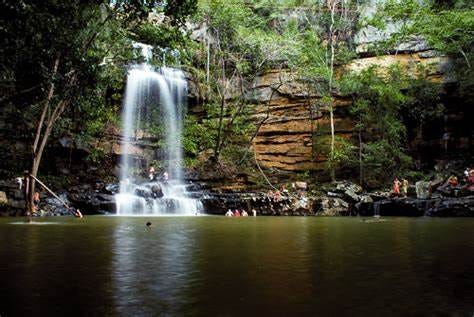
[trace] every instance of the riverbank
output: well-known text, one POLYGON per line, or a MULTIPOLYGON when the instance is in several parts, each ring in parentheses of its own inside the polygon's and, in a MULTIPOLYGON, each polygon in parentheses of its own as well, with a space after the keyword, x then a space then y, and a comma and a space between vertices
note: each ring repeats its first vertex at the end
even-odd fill
MULTIPOLYGON (((247 210, 250 215, 253 208, 259 216, 397 216, 418 217, 422 216, 443 217, 469 217, 474 216, 474 194, 460 197, 446 197, 436 193, 431 198, 401 197, 391 197, 389 192, 364 192, 360 186, 347 181, 329 184, 326 190, 316 194, 302 190, 296 191, 283 191, 280 197, 276 198, 261 191, 225 191, 209 188, 197 183, 191 184, 193 198, 199 199, 203 207, 202 213, 214 215, 223 215, 229 210, 247 210)), ((116 214, 115 194, 118 190, 118 185, 113 183, 96 182, 92 184, 75 185, 59 192, 60 197, 69 204, 80 209, 85 215, 104 214, 116 214)), ((13 181, 0 181, 0 216, 19 216, 23 214, 24 206, 24 196, 17 183, 13 181)), ((41 197, 38 216, 53 216, 70 215, 69 211, 56 199, 48 196, 44 193, 41 197)))

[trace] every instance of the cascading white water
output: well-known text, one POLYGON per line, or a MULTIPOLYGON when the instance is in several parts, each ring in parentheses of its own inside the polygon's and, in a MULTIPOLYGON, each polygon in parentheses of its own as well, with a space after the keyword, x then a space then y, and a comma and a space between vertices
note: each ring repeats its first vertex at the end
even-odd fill
POLYGON ((132 67, 128 73, 122 117, 123 133, 124 140, 121 146, 121 155, 120 192, 115 196, 118 215, 131 215, 152 214, 156 215, 171 214, 189 215, 196 214, 201 210, 201 204, 199 200, 192 197, 183 181, 182 169, 183 163, 182 140, 183 114, 187 89, 187 83, 181 70, 163 67, 156 72, 148 62, 152 57, 151 46, 136 43, 136 47, 141 49, 142 55, 147 62, 132 67), (146 172, 135 160, 139 137, 143 134, 151 120, 163 126, 163 132, 165 140, 164 150, 166 155, 163 159, 163 171, 167 173, 170 177, 161 177, 161 181, 140 182, 146 172))

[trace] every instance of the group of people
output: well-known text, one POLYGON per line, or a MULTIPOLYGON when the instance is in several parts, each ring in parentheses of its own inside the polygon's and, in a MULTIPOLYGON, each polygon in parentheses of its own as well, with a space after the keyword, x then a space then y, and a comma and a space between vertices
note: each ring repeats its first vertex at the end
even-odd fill
MULTIPOLYGON (((462 182, 460 181, 456 175, 450 175, 447 179, 437 178, 433 176, 426 186, 428 191, 427 198, 431 197, 432 192, 435 190, 445 195, 458 195, 459 192, 474 192, 474 169, 467 168, 464 170, 462 182)), ((407 197, 409 184, 408 180, 404 178, 401 179, 395 178, 393 182, 392 189, 392 195, 398 197, 407 197)), ((421 181, 416 183, 417 189, 417 196, 420 196, 418 192, 418 183, 424 183, 421 181)))
POLYGON ((455 194, 460 191, 474 192, 474 169, 466 168, 463 173, 464 177, 462 181, 459 181, 458 176, 452 175, 446 180, 447 181, 436 189, 445 194, 450 194, 454 193, 455 194))
POLYGON ((408 180, 404 178, 403 177, 401 181, 397 178, 395 178, 393 182, 392 195, 394 196, 398 196, 407 197, 409 184, 408 180))
MULTIPOLYGON (((150 166, 148 173, 149 180, 151 181, 155 181, 158 179, 156 170, 155 170, 154 166, 150 166)), ((167 171, 166 171, 164 172, 163 173, 161 179, 164 182, 162 183, 167 183, 169 179, 169 175, 167 171)))
POLYGON ((288 190, 287 190, 285 185, 283 184, 279 186, 279 189, 274 190, 276 191, 269 190, 267 193, 267 198, 271 201, 275 202, 279 202, 283 199, 283 195, 287 195, 288 194, 288 190))
POLYGON ((291 193, 287 190, 285 185, 280 185, 279 189, 274 191, 270 190, 267 193, 267 199, 271 202, 278 202, 282 201, 284 196, 288 197, 289 196, 293 196, 296 200, 297 198, 298 205, 302 208, 306 208, 307 206, 308 199, 307 198, 304 190, 297 190, 295 187, 294 182, 292 185, 294 191, 296 191, 296 197, 292 195, 289 194, 291 193))
MULTIPOLYGON (((230 217, 245 217, 249 216, 248 212, 242 209, 242 210, 235 209, 233 212, 230 208, 226 213, 225 216, 230 217)), ((255 209, 252 209, 252 215, 255 217, 257 213, 255 209)))

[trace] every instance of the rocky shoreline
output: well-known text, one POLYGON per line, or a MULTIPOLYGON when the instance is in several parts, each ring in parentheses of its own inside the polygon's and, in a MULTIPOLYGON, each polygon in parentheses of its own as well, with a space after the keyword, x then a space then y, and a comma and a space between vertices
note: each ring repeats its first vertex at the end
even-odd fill
MULTIPOLYGON (((395 216, 418 217, 422 216, 439 217, 469 217, 474 216, 474 195, 459 197, 446 197, 439 195, 429 198, 423 199, 411 197, 392 197, 386 192, 365 193, 360 186, 345 181, 331 184, 331 188, 318 195, 308 195, 307 199, 302 200, 290 192, 284 192, 279 200, 268 197, 266 193, 260 192, 221 192, 210 189, 201 191, 195 196, 202 201, 204 213, 214 215, 224 215, 228 209, 233 210, 237 209, 250 211, 254 208, 259 216, 395 216)), ((73 186, 67 190, 59 193, 60 197, 69 204, 81 210, 85 215, 104 214, 115 214, 115 200, 114 195, 118 189, 118 184, 106 184, 99 181, 93 184, 85 184, 73 186)), ((21 216, 24 208, 24 198, 22 192, 14 181, 0 181, 0 216, 21 216)), ((67 209, 55 198, 45 196, 41 199, 39 216, 53 216, 70 215, 67 209)))

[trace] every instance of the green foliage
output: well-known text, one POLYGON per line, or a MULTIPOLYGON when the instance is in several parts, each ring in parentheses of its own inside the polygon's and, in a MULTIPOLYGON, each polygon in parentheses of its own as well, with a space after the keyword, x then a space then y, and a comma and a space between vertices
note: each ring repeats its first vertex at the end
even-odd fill
MULTIPOLYGON (((236 100, 236 96, 248 94, 248 83, 252 82, 257 74, 266 68, 274 65, 284 57, 284 42, 276 31, 269 27, 268 23, 272 18, 268 11, 257 5, 259 1, 251 3, 243 0, 226 1, 222 0, 204 0, 199 2, 199 9, 192 22, 205 25, 207 29, 207 33, 202 43, 198 45, 188 45, 192 53, 185 56, 188 60, 193 61, 195 67, 191 69, 195 76, 200 79, 205 96, 203 104, 205 115, 201 123, 206 130, 206 142, 198 142, 204 148, 213 150, 213 160, 219 160, 222 153, 226 162, 230 164, 237 164, 240 160, 238 153, 245 153, 248 146, 245 142, 249 140, 250 130, 248 105, 245 100, 236 100)), ((189 147, 193 148, 192 144, 197 142, 190 142, 189 147)))
POLYGON ((383 30, 391 23, 399 25, 396 31, 390 34, 389 43, 398 43, 412 36, 422 36, 432 48, 444 53, 453 55, 457 55, 463 52, 472 52, 474 17, 472 10, 472 6, 462 4, 458 0, 453 8, 449 8, 445 6, 440 6, 438 1, 427 1, 405 0, 402 1, 390 0, 382 3, 378 6, 377 12, 373 18, 367 21, 368 24, 383 30))
POLYGON ((194 158, 201 152, 211 147, 211 139, 210 130, 206 128, 206 125, 199 123, 195 117, 191 115, 187 115, 185 121, 184 130, 183 147, 185 152, 188 157, 194 158))
POLYGON ((442 90, 442 84, 427 80, 425 75, 422 71, 419 76, 409 80, 408 88, 405 93, 407 100, 402 106, 401 110, 404 116, 421 124, 428 122, 435 119, 439 118, 443 115, 445 108, 440 99, 440 95, 442 90))
POLYGON ((96 148, 92 148, 87 158, 88 161, 92 163, 97 164, 101 162, 105 159, 106 155, 106 154, 102 149, 96 148))
POLYGON ((357 73, 348 74, 341 82, 342 91, 353 96, 354 101, 350 111, 358 120, 357 127, 362 141, 359 145, 361 153, 360 164, 364 171, 363 180, 370 185, 380 185, 394 176, 406 171, 411 166, 411 158, 407 155, 405 150, 406 128, 402 121, 401 112, 402 106, 411 100, 402 92, 407 85, 408 80, 396 65, 389 69, 387 74, 381 74, 376 67, 372 67, 357 73))
MULTIPOLYGON (((132 40, 140 40, 142 35, 144 40, 164 45, 177 43, 184 36, 176 29, 196 7, 196 0, 152 1, 60 1, 47 0, 37 1, 2 2, 0 9, 8 18, 2 21, 0 32, 0 89, 4 100, 14 103, 17 108, 24 113, 32 136, 52 83, 55 87, 50 102, 49 115, 60 102, 66 102, 68 106, 63 113, 59 113, 59 120, 53 120, 54 132, 57 136, 64 134, 75 136, 78 142, 83 142, 102 133, 105 128, 118 121, 116 114, 121 102, 126 66, 133 58, 132 40), (150 29, 149 16, 164 14, 165 21, 158 30, 150 29), (57 72, 53 71, 56 60, 58 64, 57 72)), ((95 160, 96 154, 92 153, 90 158, 95 160)))
POLYGON ((330 170, 341 169, 346 167, 349 168, 354 166, 356 161, 355 152, 356 147, 348 140, 339 136, 336 136, 335 141, 335 146, 334 151, 329 151, 329 155, 327 161, 328 169, 330 170))

